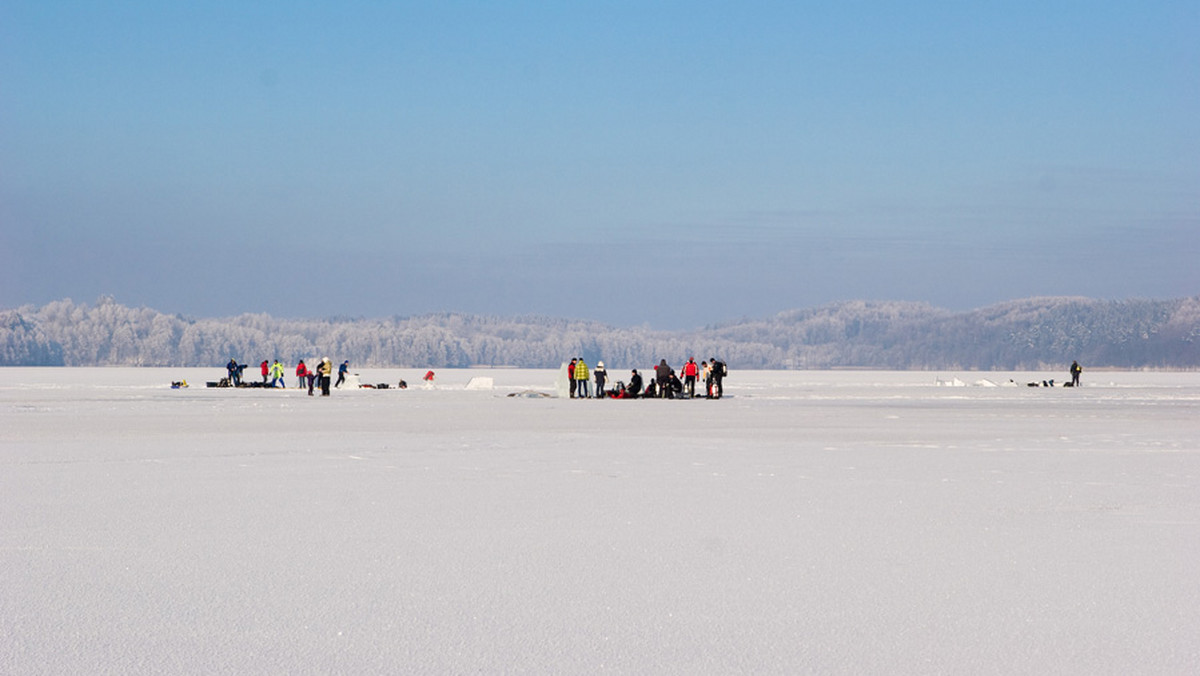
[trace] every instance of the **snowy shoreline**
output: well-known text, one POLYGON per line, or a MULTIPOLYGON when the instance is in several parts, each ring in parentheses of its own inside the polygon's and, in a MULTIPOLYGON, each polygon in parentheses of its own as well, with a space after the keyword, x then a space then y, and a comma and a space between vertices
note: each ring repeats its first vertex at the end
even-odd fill
POLYGON ((1048 373, 733 371, 724 402, 590 402, 506 396, 526 388, 553 392, 554 370, 437 369, 437 389, 423 390, 418 369, 358 369, 362 383, 409 381, 410 390, 345 390, 310 399, 300 391, 208 389, 221 369, 15 368, 0 369, 0 567, 0 671, 7 673, 1063 673, 1185 673, 1200 662, 1200 583, 1193 571, 1200 552, 1200 375, 1174 372, 1085 371, 1081 389, 971 387, 978 378, 1041 381, 1048 373), (494 378, 493 390, 465 389, 477 374, 494 378), (936 381, 958 377, 969 386, 940 388, 936 381), (172 391, 170 382, 187 378, 192 387, 172 391))
MULTIPOLYGON (((1020 385, 1053 379, 1057 387, 1070 378, 1066 372, 1038 371, 911 370, 832 369, 828 370, 733 370, 727 385, 735 390, 740 387, 759 388, 766 386, 793 387, 799 383, 827 384, 837 386, 859 385, 902 386, 937 385, 956 378, 971 387, 983 379, 1001 385, 1011 380, 1020 385)), ((169 387, 172 382, 186 380, 193 389, 226 377, 225 369, 218 367, 135 367, 98 366, 90 367, 0 367, 0 389, 73 384, 91 386, 169 387)), ((557 369, 477 368, 434 368, 438 389, 461 389, 476 376, 491 378, 498 389, 519 388, 554 390, 557 369)), ((1083 375, 1083 387, 1200 387, 1200 372, 1183 370, 1114 369, 1088 370, 1083 375)), ((425 368, 367 368, 351 368, 363 384, 388 383, 393 387, 402 379, 412 388, 421 388, 425 368)), ((609 382, 628 381, 629 369, 610 367, 609 382)), ((296 388, 295 366, 290 364, 285 380, 288 388, 296 388)), ((245 381, 261 381, 260 375, 247 368, 245 381)), ((645 372, 651 367, 635 367, 645 372)))

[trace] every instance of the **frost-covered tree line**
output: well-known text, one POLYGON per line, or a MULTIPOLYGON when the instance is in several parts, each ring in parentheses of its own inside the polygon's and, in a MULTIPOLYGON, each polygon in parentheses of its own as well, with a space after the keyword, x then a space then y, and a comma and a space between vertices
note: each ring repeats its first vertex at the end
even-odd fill
POLYGON ((852 301, 681 332, 615 327, 592 321, 541 317, 506 317, 442 314, 376 319, 282 319, 259 313, 225 318, 192 318, 125 306, 106 296, 91 306, 66 300, 0 311, 0 365, 62 365, 223 366, 231 357, 248 364, 277 358, 288 363, 325 356, 367 367, 460 367, 486 365, 549 369, 574 356, 604 360, 613 368, 648 368, 664 357, 674 365, 692 355, 698 360, 719 356, 733 368, 778 369, 873 368, 886 369, 1060 369, 1076 359, 1090 368, 1200 368, 1200 298, 1110 301, 1081 298, 1035 298, 1009 302, 967 312, 953 312, 921 303, 852 301))
POLYGON ((1168 300, 1137 300, 1115 301, 1058 297, 1017 300, 966 312, 953 312, 918 303, 853 301, 812 309, 789 311, 764 320, 744 321, 715 329, 715 333, 727 344, 765 344, 779 347, 775 361, 760 364, 765 368, 836 368, 1025 370, 1060 369, 1073 360, 1095 367, 1141 368, 1195 368, 1200 366, 1200 297, 1168 300))

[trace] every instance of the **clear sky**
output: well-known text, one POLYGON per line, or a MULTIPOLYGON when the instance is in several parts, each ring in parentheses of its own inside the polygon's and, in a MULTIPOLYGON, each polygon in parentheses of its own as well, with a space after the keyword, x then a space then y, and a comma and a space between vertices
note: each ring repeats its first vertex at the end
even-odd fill
POLYGON ((443 311, 591 318, 623 325, 683 328, 849 299, 914 300, 960 310, 1033 295, 1164 298, 1200 294, 1200 4, 1193 0, 1124 2, 593 2, 96 2, 0 1, 0 307, 111 295, 122 303, 200 317, 263 311, 281 317, 404 315, 443 311))

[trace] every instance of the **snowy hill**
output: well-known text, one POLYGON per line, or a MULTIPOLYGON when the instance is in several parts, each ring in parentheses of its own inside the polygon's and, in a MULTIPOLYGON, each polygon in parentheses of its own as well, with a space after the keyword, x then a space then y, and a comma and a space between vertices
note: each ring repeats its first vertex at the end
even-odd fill
POLYGON ((542 317, 498 317, 446 314, 370 319, 281 319, 262 314, 200 319, 165 314, 149 308, 131 308, 104 297, 92 306, 65 300, 0 312, 0 365, 65 365, 216 366, 234 357, 247 363, 276 358, 289 362, 329 354, 359 365, 453 367, 488 365, 540 368, 557 366, 566 356, 648 366, 661 359, 723 357, 735 368, 1012 369, 1058 367, 1077 359, 1090 367, 1152 368, 1200 368, 1200 296, 1182 299, 1106 301, 1083 298, 1029 298, 959 313, 919 303, 851 301, 680 332, 615 327, 590 321, 542 317))

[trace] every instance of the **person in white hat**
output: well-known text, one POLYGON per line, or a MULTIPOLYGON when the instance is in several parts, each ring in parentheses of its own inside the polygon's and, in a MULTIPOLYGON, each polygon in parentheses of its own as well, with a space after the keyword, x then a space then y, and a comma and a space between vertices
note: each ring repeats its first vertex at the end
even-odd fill
POLYGON ((594 378, 596 383, 596 387, 595 394, 596 398, 603 398, 606 396, 605 385, 607 378, 607 374, 604 363, 603 361, 598 361, 596 367, 593 371, 594 378))

